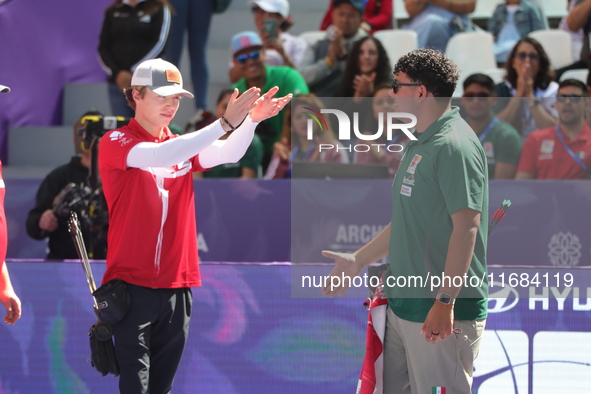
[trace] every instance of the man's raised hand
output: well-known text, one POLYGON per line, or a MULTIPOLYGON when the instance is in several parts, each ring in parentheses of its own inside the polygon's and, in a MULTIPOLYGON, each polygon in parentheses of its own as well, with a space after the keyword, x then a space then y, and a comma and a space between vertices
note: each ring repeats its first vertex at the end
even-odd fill
POLYGON ((260 89, 256 87, 252 87, 240 95, 238 89, 235 89, 231 96, 226 110, 224 116, 233 127, 238 127, 251 110, 255 108, 257 100, 260 96, 260 89))
POLYGON ((324 296, 333 297, 336 295, 341 296, 346 292, 354 278, 360 275, 363 268, 361 264, 356 259, 354 255, 350 253, 341 253, 324 250, 321 254, 325 257, 333 259, 335 262, 335 266, 328 276, 328 277, 322 290, 324 296))
POLYGON ((275 86, 262 96, 257 99, 255 105, 250 114, 251 119, 256 122, 259 122, 277 115, 293 97, 291 93, 286 96, 279 98, 272 97, 278 92, 279 88, 275 86))

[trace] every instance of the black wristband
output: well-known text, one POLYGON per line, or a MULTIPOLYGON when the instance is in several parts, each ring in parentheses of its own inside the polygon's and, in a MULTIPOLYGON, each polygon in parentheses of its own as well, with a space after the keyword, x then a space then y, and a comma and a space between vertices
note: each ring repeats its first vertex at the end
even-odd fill
POLYGON ((231 129, 230 131, 232 131, 236 130, 236 126, 235 128, 225 117, 225 116, 222 115, 221 118, 231 129))

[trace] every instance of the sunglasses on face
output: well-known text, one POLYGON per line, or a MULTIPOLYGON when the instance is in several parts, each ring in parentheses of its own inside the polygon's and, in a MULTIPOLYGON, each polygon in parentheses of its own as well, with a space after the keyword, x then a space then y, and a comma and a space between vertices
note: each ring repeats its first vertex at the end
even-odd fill
POLYGON ((518 60, 523 61, 527 58, 532 62, 538 62, 540 59, 539 55, 535 53, 518 52, 515 56, 518 60))
POLYGON ((255 61, 259 60, 260 56, 260 50, 256 50, 258 51, 254 51, 247 54, 242 54, 235 57, 236 61, 241 64, 245 64, 248 60, 249 58, 255 61))
POLYGON ((578 95, 570 95, 558 94, 556 98, 558 102, 559 102, 563 103, 567 101, 567 99, 571 101, 573 103, 577 103, 581 101, 581 98, 582 100, 584 96, 578 95))
POLYGON ((470 101, 469 102, 474 100, 480 98, 482 99, 491 97, 490 94, 489 94, 485 92, 479 92, 477 93, 464 93, 464 95, 462 97, 466 99, 466 101, 470 101))
POLYGON ((419 83, 401 83, 393 82, 392 85, 393 92, 396 94, 398 93, 400 87, 407 86, 420 86, 423 84, 419 83))

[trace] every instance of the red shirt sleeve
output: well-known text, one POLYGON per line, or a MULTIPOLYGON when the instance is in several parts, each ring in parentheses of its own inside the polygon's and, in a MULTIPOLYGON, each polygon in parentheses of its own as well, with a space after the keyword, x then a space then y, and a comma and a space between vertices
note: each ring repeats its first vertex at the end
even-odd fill
POLYGON ((379 8, 376 13, 376 0, 370 0, 366 7, 364 16, 364 20, 372 26, 372 35, 376 30, 392 29, 392 21, 393 7, 392 0, 382 0, 379 8))
POLYGON ((531 174, 535 179, 537 176, 537 155, 540 149, 538 138, 536 138, 535 134, 531 134, 524 143, 522 148, 520 160, 518 165, 517 172, 521 172, 531 174))
POLYGON ((120 130, 113 130, 105 134, 105 136, 101 139, 99 149, 99 167, 107 169, 113 169, 126 170, 127 168, 126 159, 129 152, 133 147, 143 141, 133 136, 123 128, 120 130))
POLYGON ((329 7, 324 16, 320 26, 320 30, 326 30, 332 23, 332 15, 333 9, 332 0, 331 0, 329 6, 329 7))

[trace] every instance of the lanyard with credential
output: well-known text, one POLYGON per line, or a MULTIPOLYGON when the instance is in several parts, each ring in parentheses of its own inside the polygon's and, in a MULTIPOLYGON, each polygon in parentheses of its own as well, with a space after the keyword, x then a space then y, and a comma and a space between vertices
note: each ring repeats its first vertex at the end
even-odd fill
MULTIPOLYGON (((311 154, 314 149, 316 144, 315 141, 312 141, 309 147, 301 159, 302 161, 306 161, 307 159, 311 154)), ((299 152, 299 145, 296 145, 293 150, 291 154, 290 161, 290 163, 294 161, 296 159, 299 152)))
POLYGON ((566 143, 564 140, 564 138, 561 133, 558 125, 555 126, 556 133, 560 141, 565 149, 569 154, 577 163, 580 166, 587 172, 588 176, 590 176, 591 178, 591 173, 588 168, 585 164, 572 150, 566 143))
POLYGON ((486 128, 480 135, 479 137, 479 141, 482 143, 485 139, 486 137, 498 122, 500 120, 497 118, 495 116, 486 128))

